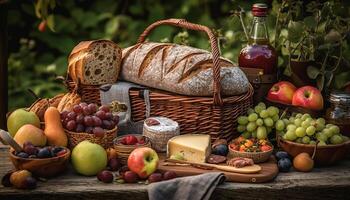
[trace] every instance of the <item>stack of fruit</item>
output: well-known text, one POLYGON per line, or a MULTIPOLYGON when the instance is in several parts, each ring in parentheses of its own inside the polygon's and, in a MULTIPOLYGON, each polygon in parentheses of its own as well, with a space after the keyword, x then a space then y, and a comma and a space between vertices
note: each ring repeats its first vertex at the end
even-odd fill
POLYGON ((279 119, 279 109, 273 106, 266 108, 266 105, 262 102, 259 103, 259 104, 254 107, 254 109, 250 108, 248 111, 247 116, 240 116, 238 119, 238 124, 237 131, 241 133, 244 138, 250 138, 267 139, 268 134, 272 132, 272 128, 273 129, 275 124, 279 119))
POLYGON ((61 119, 64 126, 67 130, 75 132, 80 133, 84 132, 85 133, 93 134, 98 137, 103 137, 107 130, 113 130, 119 122, 119 116, 111 113, 110 109, 107 105, 103 105, 99 107, 95 104, 88 104, 84 102, 74 106, 72 112, 66 111, 61 112, 61 119))
POLYGON ((350 139, 345 136, 341 135, 339 127, 335 125, 331 124, 326 124, 326 121, 322 118, 316 118, 318 119, 313 118, 308 114, 303 114, 299 113, 295 114, 288 118, 284 118, 278 121, 278 125, 277 123, 276 126, 277 133, 281 135, 285 140, 293 141, 299 143, 315 145, 317 141, 319 146, 330 144, 340 144, 350 139))

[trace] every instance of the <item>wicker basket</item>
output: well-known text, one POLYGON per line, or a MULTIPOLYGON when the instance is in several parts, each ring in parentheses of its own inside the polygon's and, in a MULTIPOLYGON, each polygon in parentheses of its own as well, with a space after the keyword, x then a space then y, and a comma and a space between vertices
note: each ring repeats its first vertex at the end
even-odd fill
POLYGON ((123 165, 127 164, 127 160, 131 152, 135 149, 141 147, 151 147, 151 144, 149 138, 146 137, 141 135, 133 134, 131 134, 138 138, 138 140, 142 138, 145 140, 145 143, 141 145, 124 145, 120 143, 121 140, 128 135, 126 135, 120 136, 114 139, 114 149, 116 150, 118 157, 123 165))
POLYGON ((230 148, 229 149, 228 157, 231 158, 239 157, 250 158, 255 162, 253 163, 260 163, 265 162, 269 159, 273 152, 273 147, 271 150, 263 152, 242 152, 234 150, 230 148))
MULTIPOLYGON (((180 134, 192 134, 197 133, 210 135, 213 142, 219 138, 230 140, 238 135, 236 130, 237 124, 237 119, 240 115, 245 114, 248 108, 252 106, 254 89, 251 85, 247 92, 242 95, 222 97, 221 94, 220 71, 219 60, 220 54, 217 42, 217 38, 209 28, 201 25, 189 23, 182 19, 169 19, 158 21, 152 24, 143 32, 139 38, 138 43, 143 43, 150 32, 157 26, 165 24, 204 32, 209 36, 211 46, 213 61, 213 97, 197 97, 180 95, 173 93, 157 90, 150 88, 149 94, 150 106, 150 116, 161 116, 170 118, 180 124, 180 134)), ((130 93, 132 116, 132 121, 140 121, 146 119, 146 108, 144 100, 143 89, 132 89, 130 93)), ((100 101, 100 91, 98 91, 99 86, 92 86, 96 89, 85 93, 91 87, 81 88, 83 101, 88 101, 93 102, 100 101)))
POLYGON ((66 130, 65 131, 68 138, 68 145, 70 149, 73 149, 76 145, 85 140, 87 140, 93 143, 99 144, 100 145, 106 149, 113 146, 113 142, 117 134, 118 127, 116 126, 114 129, 110 130, 107 131, 104 137, 98 137, 94 136, 94 134, 83 133, 79 133, 66 130))
POLYGON ((100 85, 86 85, 72 81, 68 74, 67 77, 65 81, 66 86, 69 91, 73 91, 76 87, 78 92, 82 99, 82 102, 91 103, 93 103, 99 105, 101 104, 100 97, 100 85))

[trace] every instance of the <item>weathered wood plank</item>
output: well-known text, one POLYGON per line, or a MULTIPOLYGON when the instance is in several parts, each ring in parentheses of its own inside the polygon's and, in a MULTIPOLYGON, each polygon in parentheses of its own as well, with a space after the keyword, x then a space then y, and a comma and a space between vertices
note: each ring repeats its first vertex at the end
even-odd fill
MULTIPOLYGON (((216 189, 211 199, 306 199, 349 199, 350 195, 350 160, 346 160, 333 167, 317 168, 311 173, 292 172, 288 173, 282 173, 272 182, 260 184, 225 183, 216 189)), ((36 199, 40 200, 44 197, 49 200, 60 199, 68 200, 73 199, 101 199, 105 200, 110 199, 147 199, 147 185, 137 184, 104 184, 100 182, 94 177, 85 177, 76 175, 72 170, 70 170, 58 178, 51 179, 46 182, 39 182, 38 188, 30 191, 7 188, 0 186, 0 199, 14 199, 18 200, 23 199, 36 199)), ((0 147, 0 177, 13 167, 8 158, 6 147, 0 147)))

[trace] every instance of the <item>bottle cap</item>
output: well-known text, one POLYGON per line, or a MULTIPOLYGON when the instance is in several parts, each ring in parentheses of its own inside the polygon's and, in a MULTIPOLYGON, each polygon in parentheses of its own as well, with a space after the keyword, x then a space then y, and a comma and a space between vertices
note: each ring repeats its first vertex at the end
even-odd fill
POLYGON ((257 4, 253 4, 252 8, 252 12, 253 16, 264 17, 262 16, 267 16, 268 6, 266 4, 262 3, 255 3, 257 4))

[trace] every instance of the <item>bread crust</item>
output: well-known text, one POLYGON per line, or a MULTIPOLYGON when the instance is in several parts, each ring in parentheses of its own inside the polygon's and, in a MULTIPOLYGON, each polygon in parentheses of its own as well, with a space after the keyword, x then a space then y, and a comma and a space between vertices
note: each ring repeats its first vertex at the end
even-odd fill
MULTIPOLYGON (((180 94, 191 96, 213 96, 213 80, 212 57, 211 53, 204 50, 186 46, 169 43, 160 43, 148 42, 133 46, 123 50, 121 77, 124 80, 147 86, 180 94)), ((220 58, 221 95, 226 96, 238 95, 248 91, 249 83, 247 78, 241 70, 230 61, 224 58, 220 58)))
POLYGON ((68 75, 74 82, 89 85, 100 85, 108 83, 112 83, 116 82, 119 75, 120 70, 120 66, 122 55, 121 49, 118 45, 113 42, 109 40, 95 40, 91 41, 81 41, 78 45, 74 47, 68 59, 68 75), (103 51, 109 47, 113 51, 111 55, 112 58, 109 57, 104 59, 102 63, 96 64, 99 60, 92 54, 97 48, 99 51, 103 51), (108 72, 110 73, 97 74, 101 76, 96 76, 87 77, 86 71, 87 67, 91 62, 95 62, 95 67, 101 72, 108 72), (91 77, 92 77, 96 80, 91 80, 91 77), (99 45, 103 45, 102 49, 99 45), (109 60, 113 60, 109 63, 108 62, 109 60), (101 77, 105 75, 107 77, 101 77), (110 65, 112 62, 112 66, 110 65))

